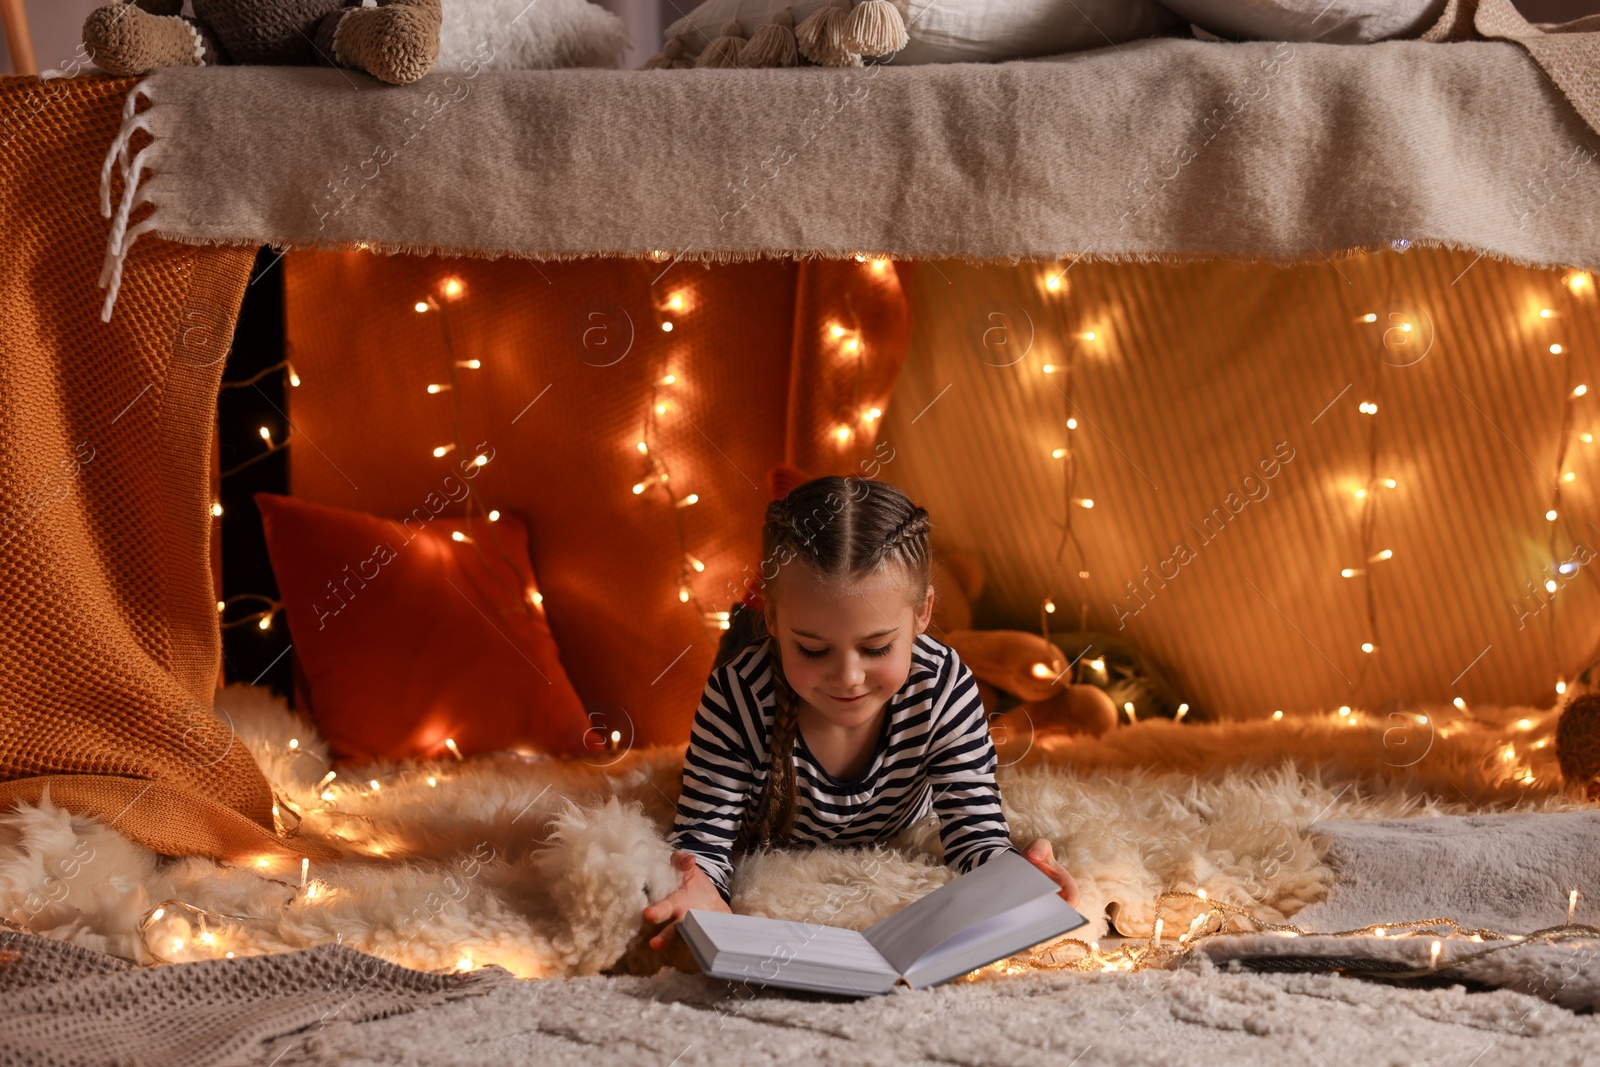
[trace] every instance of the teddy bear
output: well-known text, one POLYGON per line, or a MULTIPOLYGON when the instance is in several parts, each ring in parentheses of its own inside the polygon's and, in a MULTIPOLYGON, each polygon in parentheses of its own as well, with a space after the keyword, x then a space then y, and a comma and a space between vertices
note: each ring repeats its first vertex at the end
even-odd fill
POLYGON ((135 0, 104 5, 90 13, 83 26, 83 41, 97 67, 115 76, 141 75, 161 67, 231 64, 343 66, 363 70, 382 81, 396 85, 416 81, 432 67, 438 55, 442 17, 441 0, 377 0, 377 7, 359 7, 360 0, 192 0, 193 19, 181 15, 183 0, 135 0))
POLYGON ((1068 655, 1055 643, 1033 633, 1013 630, 981 630, 972 628, 972 602, 981 594, 985 578, 980 559, 970 552, 952 551, 936 555, 930 566, 936 601, 928 632, 954 650, 974 675, 996 748, 1005 762, 1012 749, 1024 750, 1036 736, 1102 735, 1118 725, 1117 706, 1105 688, 1091 682, 1076 682, 1076 676, 1090 677, 1092 668, 1073 663, 1085 657, 1068 655))

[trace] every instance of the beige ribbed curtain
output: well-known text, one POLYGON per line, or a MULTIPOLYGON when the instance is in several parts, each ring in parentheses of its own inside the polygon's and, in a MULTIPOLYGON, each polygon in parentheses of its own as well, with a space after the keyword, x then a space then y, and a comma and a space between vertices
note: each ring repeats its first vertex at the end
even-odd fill
POLYGON ((1545 703, 1593 657, 1600 632, 1600 516, 1595 507, 1600 447, 1581 438, 1600 431, 1595 353, 1600 340, 1594 285, 1569 287, 1562 272, 1533 270, 1461 253, 1415 248, 1289 267, 1219 261, 1186 265, 1075 263, 1054 293, 1042 284, 1052 268, 918 263, 911 284, 913 343, 882 434, 897 451, 884 473, 932 511, 937 547, 977 552, 990 578, 976 609, 978 627, 1039 630, 1041 601, 1054 597, 1053 631, 1075 628, 1086 605, 1088 626, 1130 639, 1167 671, 1186 700, 1209 716, 1250 717, 1406 700, 1545 703), (1064 503, 1063 471, 1069 434, 1079 463, 1074 496, 1094 500, 1092 509, 1064 503), (1068 506, 1089 578, 1071 543, 1056 561, 1068 506), (1376 444, 1370 538, 1363 540, 1361 516, 1376 444), (1564 464, 1557 470, 1566 407, 1573 412, 1564 464), (1065 390, 1069 346, 1075 346, 1070 409, 1065 390), (1367 563, 1364 548, 1393 557, 1367 563))

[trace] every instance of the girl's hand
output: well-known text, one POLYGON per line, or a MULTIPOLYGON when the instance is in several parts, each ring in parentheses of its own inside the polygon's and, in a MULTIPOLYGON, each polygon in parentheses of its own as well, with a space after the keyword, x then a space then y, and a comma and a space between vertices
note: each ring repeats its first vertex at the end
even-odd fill
POLYGON ((662 899, 646 907, 643 912, 644 919, 652 924, 670 920, 669 924, 649 940, 650 948, 658 950, 664 949, 689 909, 696 909, 731 913, 731 908, 723 900, 715 885, 688 852, 676 849, 671 856, 672 866, 679 872, 681 880, 680 887, 662 899))
POLYGON ((1064 867, 1053 857, 1053 849, 1049 839, 1037 838, 1023 852, 1024 857, 1034 864, 1038 869, 1051 878, 1061 887, 1059 895, 1075 908, 1079 902, 1079 893, 1074 880, 1064 867))

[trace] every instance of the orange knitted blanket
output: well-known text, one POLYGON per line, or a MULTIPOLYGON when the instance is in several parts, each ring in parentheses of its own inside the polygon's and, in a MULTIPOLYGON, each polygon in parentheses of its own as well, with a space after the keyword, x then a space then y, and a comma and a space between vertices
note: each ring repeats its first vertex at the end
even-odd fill
POLYGON ((272 789, 245 747, 212 709, 221 647, 209 561, 211 455, 218 383, 253 256, 252 248, 197 247, 154 240, 139 243, 121 293, 122 313, 109 325, 99 319, 106 224, 98 210, 100 169, 132 80, 93 78, 47 81, 12 76, 0 79, 0 312, 0 811, 47 793, 61 807, 99 818, 154 851, 262 863, 322 852, 275 830, 272 789))

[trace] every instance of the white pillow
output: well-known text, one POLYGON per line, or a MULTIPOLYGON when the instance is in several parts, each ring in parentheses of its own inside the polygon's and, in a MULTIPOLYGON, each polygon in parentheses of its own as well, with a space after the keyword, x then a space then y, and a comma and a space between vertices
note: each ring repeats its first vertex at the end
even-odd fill
POLYGON ((447 0, 442 0, 442 22, 436 71, 546 69, 572 67, 616 67, 630 39, 619 17, 585 0, 447 0))
MULTIPOLYGON (((911 43, 886 61, 897 64, 915 64, 999 61, 1098 48, 1160 33, 1183 22, 1154 0, 893 0, 907 27, 911 43)), ((708 0, 665 29, 665 38, 682 37, 689 54, 698 54, 727 21, 738 21, 746 38, 781 8, 791 7, 796 24, 826 4, 821 0, 708 0)))
POLYGON ((1166 6, 1205 30, 1224 37, 1343 44, 1369 43, 1387 39, 1419 36, 1438 20, 1447 0, 1241 0, 1164 0, 1166 6))

